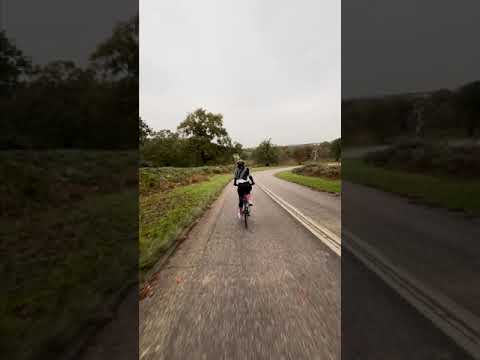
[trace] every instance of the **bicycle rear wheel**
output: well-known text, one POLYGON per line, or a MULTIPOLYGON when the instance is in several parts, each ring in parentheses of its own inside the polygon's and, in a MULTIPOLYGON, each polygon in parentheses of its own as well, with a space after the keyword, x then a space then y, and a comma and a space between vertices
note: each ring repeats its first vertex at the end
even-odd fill
POLYGON ((243 206, 243 210, 244 220, 245 228, 248 229, 248 222, 249 210, 247 200, 244 200, 243 206))

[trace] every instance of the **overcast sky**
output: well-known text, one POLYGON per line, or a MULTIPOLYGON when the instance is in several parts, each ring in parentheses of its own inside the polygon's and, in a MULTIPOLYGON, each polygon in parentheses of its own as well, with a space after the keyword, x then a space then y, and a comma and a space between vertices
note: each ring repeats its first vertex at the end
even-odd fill
POLYGON ((106 39, 111 35, 114 25, 119 21, 126 21, 138 12, 138 0, 88 0, 76 1, 54 0, 33 1, 29 0, 0 0, 6 7, 7 13, 5 26, 9 37, 14 39, 18 47, 36 63, 45 63, 58 59, 75 61, 78 65, 86 65, 90 55, 98 44, 106 39))
POLYGON ((155 0, 140 2, 140 115, 154 129, 175 129, 188 113, 199 107, 224 114, 224 124, 232 139, 250 147, 270 136, 275 144, 293 144, 331 140, 340 136, 341 122, 340 113, 341 81, 341 16, 340 2, 336 0, 245 0, 241 1, 225 0, 155 0))
POLYGON ((351 97, 431 90, 442 88, 455 88, 468 82, 480 79, 480 48, 478 41, 480 30, 480 2, 476 0, 446 1, 430 0, 371 0, 367 1, 353 0, 342 0, 342 97, 351 97))
MULTIPOLYGON (((344 97, 361 96, 456 87, 466 82, 480 79, 480 49, 478 45, 480 2, 476 0, 452 2, 433 0, 341 0, 328 0, 216 0, 142 0, 140 5, 141 115, 154 129, 175 128, 186 115, 200 106, 224 114, 226 127, 233 139, 251 147, 270 135, 277 144, 288 144, 330 140, 340 135, 340 89, 344 97)), ((19 47, 37 63, 60 59, 70 59, 84 65, 97 44, 109 36, 115 23, 129 18, 137 12, 137 0, 89 0, 77 1, 51 0, 33 2, 28 0, 3 0, 7 5, 7 31, 19 47)))

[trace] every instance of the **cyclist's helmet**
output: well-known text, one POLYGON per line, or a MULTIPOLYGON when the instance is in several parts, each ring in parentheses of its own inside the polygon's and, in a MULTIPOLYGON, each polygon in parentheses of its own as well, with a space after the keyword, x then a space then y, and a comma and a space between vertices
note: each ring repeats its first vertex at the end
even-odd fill
POLYGON ((242 160, 238 160, 237 162, 237 166, 239 167, 243 167, 245 166, 245 162, 242 160))

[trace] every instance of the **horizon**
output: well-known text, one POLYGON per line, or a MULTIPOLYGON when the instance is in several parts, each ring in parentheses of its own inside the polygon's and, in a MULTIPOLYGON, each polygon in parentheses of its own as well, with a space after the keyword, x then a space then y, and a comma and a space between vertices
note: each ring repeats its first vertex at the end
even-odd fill
POLYGON ((419 96, 427 94, 428 95, 432 94, 438 91, 445 90, 449 91, 454 92, 458 90, 463 86, 471 83, 480 81, 480 77, 479 79, 474 79, 470 81, 464 82, 459 85, 453 86, 446 86, 434 88, 430 88, 426 90, 409 91, 389 92, 367 95, 361 95, 346 97, 342 97, 342 101, 364 100, 375 99, 379 99, 391 97, 414 96, 418 95, 419 96))
MULTIPOLYGON (((273 137, 270 137, 273 145, 278 146, 302 146, 320 144, 323 142, 331 142, 339 138, 341 138, 341 134, 336 137, 329 139, 330 138, 323 139, 325 140, 310 141, 291 143, 279 143, 275 142, 273 137)), ((257 147, 262 141, 270 139, 267 137, 261 140, 255 144, 248 144, 248 145, 238 141, 231 135, 230 131, 226 128, 224 123, 225 130, 226 129, 228 134, 233 142, 241 143, 244 149, 248 149, 257 147)), ((159 129, 153 128, 149 122, 142 118, 143 121, 151 128, 153 132, 157 132, 163 130, 169 130, 173 132, 177 132, 177 128, 169 128, 171 129, 163 128, 159 129)), ((184 120, 182 120, 178 123, 179 123, 184 120)))
MULTIPOLYGON (((341 133, 340 135, 331 139, 327 139, 318 141, 300 142, 296 143, 279 143, 275 142, 273 138, 271 138, 272 144, 276 146, 283 147, 303 146, 312 145, 316 145, 320 144, 324 142, 331 142, 341 137, 341 133)), ((270 139, 268 137, 261 140, 256 144, 252 145, 247 145, 239 142, 242 146, 244 150, 253 149, 257 147, 262 141, 270 139)), ((149 123, 142 118, 143 121, 147 123, 147 125, 151 128, 153 132, 157 132, 163 130, 169 130, 173 132, 177 132, 177 128, 165 129, 167 128, 160 129, 156 129, 152 127, 149 123)), ((228 134, 233 142, 238 142, 231 136, 230 132, 226 128, 228 134)))

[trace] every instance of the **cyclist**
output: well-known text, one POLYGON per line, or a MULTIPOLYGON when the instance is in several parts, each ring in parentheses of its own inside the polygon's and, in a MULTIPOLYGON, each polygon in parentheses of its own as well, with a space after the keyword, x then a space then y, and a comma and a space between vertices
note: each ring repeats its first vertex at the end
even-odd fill
POLYGON ((239 197, 239 208, 238 217, 241 218, 242 214, 243 197, 246 195, 248 201, 251 207, 253 205, 251 195, 252 185, 255 185, 253 178, 250 174, 249 168, 245 166, 244 160, 238 160, 234 175, 234 186, 237 186, 237 189, 239 197))

